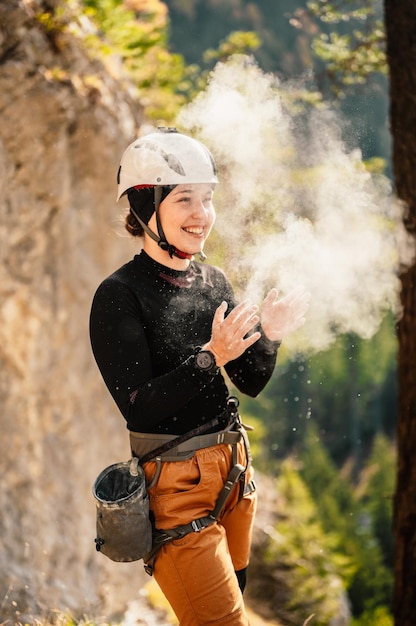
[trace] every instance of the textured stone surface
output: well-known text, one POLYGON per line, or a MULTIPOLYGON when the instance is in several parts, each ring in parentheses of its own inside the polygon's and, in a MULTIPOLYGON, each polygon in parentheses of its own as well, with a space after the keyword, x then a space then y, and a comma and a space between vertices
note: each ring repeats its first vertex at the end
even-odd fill
POLYGON ((92 295, 100 280, 132 254, 133 248, 117 221, 123 208, 115 205, 115 179, 121 151, 135 136, 140 119, 140 106, 118 87, 99 64, 92 64, 67 33, 61 34, 59 40, 52 42, 33 17, 33 3, 5 0, 0 5, 0 316, 0 460, 1 476, 0 505, 0 620, 9 617, 19 621, 55 608, 88 614, 120 608, 127 597, 136 595, 142 568, 140 564, 117 565, 96 554, 94 546, 95 514, 90 485, 106 464, 129 458, 128 439, 120 417, 102 383, 91 354, 88 335, 88 316, 92 295), (95 76, 95 89, 86 88, 90 76, 95 76))

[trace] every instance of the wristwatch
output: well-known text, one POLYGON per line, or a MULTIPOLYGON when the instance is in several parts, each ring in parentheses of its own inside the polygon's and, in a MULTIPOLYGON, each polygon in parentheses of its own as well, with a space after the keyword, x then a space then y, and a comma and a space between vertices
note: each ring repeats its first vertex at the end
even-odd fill
POLYGON ((210 351, 206 350, 199 350, 195 355, 195 367, 200 371, 206 373, 213 374, 219 369, 216 363, 214 355, 210 351))

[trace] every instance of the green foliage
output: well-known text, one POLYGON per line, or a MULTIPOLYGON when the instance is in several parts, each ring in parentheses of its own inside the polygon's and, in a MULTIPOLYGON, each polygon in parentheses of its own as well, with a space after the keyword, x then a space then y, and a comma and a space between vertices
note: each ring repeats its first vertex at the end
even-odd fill
POLYGON ((343 91, 339 86, 340 82, 343 87, 358 84, 366 84, 369 74, 378 72, 387 73, 385 54, 381 47, 384 42, 384 32, 379 26, 366 36, 363 31, 355 30, 349 35, 340 35, 336 33, 322 34, 314 40, 313 49, 317 56, 325 62, 327 72, 333 83, 333 87, 338 95, 342 95, 343 91))
POLYGON ((348 32, 339 32, 335 30, 320 33, 313 39, 313 50, 317 57, 324 62, 326 72, 330 80, 332 88, 338 97, 343 96, 347 87, 359 84, 365 84, 371 74, 380 73, 387 74, 387 67, 385 49, 385 36, 383 20, 378 15, 379 3, 375 0, 363 4, 353 0, 331 3, 326 0, 310 1, 307 6, 314 16, 325 24, 330 24, 332 29, 342 23, 348 32))
POLYGON ((391 571, 383 565, 383 561, 381 551, 370 530, 366 531, 362 529, 361 541, 357 542, 357 549, 353 557, 357 571, 351 583, 348 588, 348 592, 355 616, 359 616, 366 612, 371 612, 380 607, 389 608, 391 604, 391 596, 393 577, 391 571))
POLYGON ((100 28, 98 39, 101 35, 101 49, 103 53, 117 50, 121 55, 123 60, 129 65, 130 60, 142 56, 148 50, 156 45, 166 45, 166 18, 164 11, 159 2, 142 2, 142 9, 136 13, 126 8, 121 0, 83 0, 87 16, 95 22, 100 28))
MULTIPOLYGON (((158 122, 173 123, 180 108, 189 101, 200 91, 205 88, 208 77, 209 68, 203 71, 195 64, 187 65, 182 54, 172 52, 169 48, 169 21, 165 4, 157 0, 136 0, 128 4, 129 8, 120 0, 82 0, 86 15, 96 26, 96 32, 88 34, 84 39, 90 50, 101 58, 107 58, 111 64, 115 56, 119 58, 125 71, 137 87, 147 117, 158 122)), ((211 66, 218 59, 224 59, 233 54, 249 51, 258 47, 260 43, 256 33, 237 31, 229 34, 216 51, 212 49, 206 52, 205 59, 211 66)))
POLYGON ((261 43, 257 34, 253 32, 234 31, 223 41, 219 45, 218 49, 209 49, 204 54, 204 60, 208 63, 220 61, 226 61, 231 56, 235 54, 246 54, 257 49, 261 43))
POLYGON ((178 110, 187 100, 187 92, 189 88, 189 79, 195 68, 187 69, 182 55, 171 53, 168 48, 168 19, 165 5, 158 0, 144 0, 136 2, 137 10, 127 9, 121 0, 83 0, 84 9, 87 16, 97 26, 97 31, 86 36, 85 41, 91 51, 101 58, 108 58, 110 63, 115 56, 120 59, 123 69, 136 85, 148 118, 170 123, 175 119, 178 110))
POLYGON ((378 435, 375 440, 370 457, 360 476, 360 481, 355 488, 348 476, 348 472, 339 473, 319 439, 315 429, 311 427, 307 435, 305 449, 303 453, 300 472, 317 504, 317 509, 320 521, 325 531, 337 533, 338 540, 337 551, 341 551, 349 557, 354 566, 354 573, 348 580, 344 578, 355 615, 370 614, 380 607, 387 609, 390 605, 392 588, 392 513, 391 500, 395 471, 395 455, 391 445, 384 436, 378 435))
POLYGON ((306 433, 304 448, 300 457, 300 474, 310 490, 318 505, 319 518, 325 530, 336 529, 342 533, 342 537, 346 538, 352 529, 351 516, 354 512, 354 500, 353 489, 347 480, 341 476, 339 471, 331 459, 327 450, 321 441, 315 425, 310 423, 306 433))
POLYGON ((355 561, 358 565, 357 574, 350 588, 350 595, 355 607, 356 614, 375 611, 379 607, 390 607, 392 596, 393 574, 392 570, 393 558, 392 499, 395 481, 396 455, 392 445, 384 436, 378 435, 375 439, 369 459, 361 475, 362 483, 359 487, 357 498, 360 507, 358 521, 357 551, 355 561))
POLYGON ((364 162, 364 165, 368 171, 372 174, 379 174, 381 175, 385 173, 386 169, 386 159, 379 157, 373 157, 364 162))
POLYGON ((364 490, 363 499, 373 523, 374 533, 382 549, 385 564, 393 568, 393 535, 392 531, 393 521, 393 497, 395 488, 396 466, 396 452, 387 438, 379 434, 375 438, 371 454, 366 466, 369 478, 364 490))
POLYGON ((383 607, 379 607, 372 611, 367 611, 358 618, 352 621, 351 626, 394 626, 393 618, 390 612, 387 608, 383 607))
POLYGON ((349 558, 337 550, 339 539, 335 532, 324 531, 317 508, 306 485, 301 478, 293 459, 288 459, 282 463, 277 483, 277 490, 284 503, 283 510, 289 512, 276 523, 274 535, 264 561, 269 564, 278 563, 280 568, 284 569, 286 582, 290 586, 291 593, 283 609, 296 616, 296 623, 300 623, 313 613, 314 617, 313 623, 322 626, 328 624, 331 618, 339 611, 340 601, 344 591, 342 580, 352 573, 351 568, 352 564, 349 558))
MULTIPOLYGON (((145 114, 148 118, 170 124, 175 118, 180 107, 189 100, 189 94, 194 92, 194 80, 198 73, 198 69, 192 66, 186 66, 182 55, 170 52, 168 46, 168 31, 169 25, 166 7, 160 0, 131 0, 129 9, 121 0, 72 0, 53 10, 35 13, 35 17, 56 49, 61 49, 67 44, 69 35, 77 37, 91 56, 107 64, 108 69, 121 80, 126 77, 136 85, 145 114)), ((69 74, 68 78, 76 88, 78 82, 85 83, 85 77, 73 77, 69 74)), ((98 75, 95 80, 95 87, 99 92, 101 85, 98 75)))
POLYGON ((372 8, 367 2, 363 7, 361 2, 359 5, 355 0, 340 0, 334 2, 330 2, 327 0, 315 0, 308 2, 308 7, 314 14, 319 16, 322 21, 327 23, 336 24, 340 22, 347 22, 351 20, 365 21, 368 17, 372 15, 372 8))

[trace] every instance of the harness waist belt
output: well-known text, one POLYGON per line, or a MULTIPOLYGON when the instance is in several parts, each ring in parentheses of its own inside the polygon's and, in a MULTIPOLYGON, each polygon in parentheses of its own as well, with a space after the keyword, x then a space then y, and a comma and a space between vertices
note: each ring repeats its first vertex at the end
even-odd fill
MULTIPOLYGON (((162 461, 175 461, 186 460, 192 457, 196 450, 209 447, 220 444, 234 444, 239 442, 242 436, 240 432, 226 430, 197 436, 190 439, 171 449, 160 457, 162 461)), ((150 433, 138 433, 130 430, 130 443, 132 451, 139 459, 166 442, 176 438, 176 435, 162 435, 150 433)))

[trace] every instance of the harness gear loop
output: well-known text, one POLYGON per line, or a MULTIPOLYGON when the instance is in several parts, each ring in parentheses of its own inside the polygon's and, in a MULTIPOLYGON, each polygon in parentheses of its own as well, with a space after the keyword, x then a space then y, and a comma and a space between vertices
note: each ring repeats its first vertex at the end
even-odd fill
POLYGON ((148 492, 157 482, 159 478, 161 472, 162 460, 160 456, 157 456, 154 460, 156 463, 156 469, 155 473, 147 487, 148 492))

